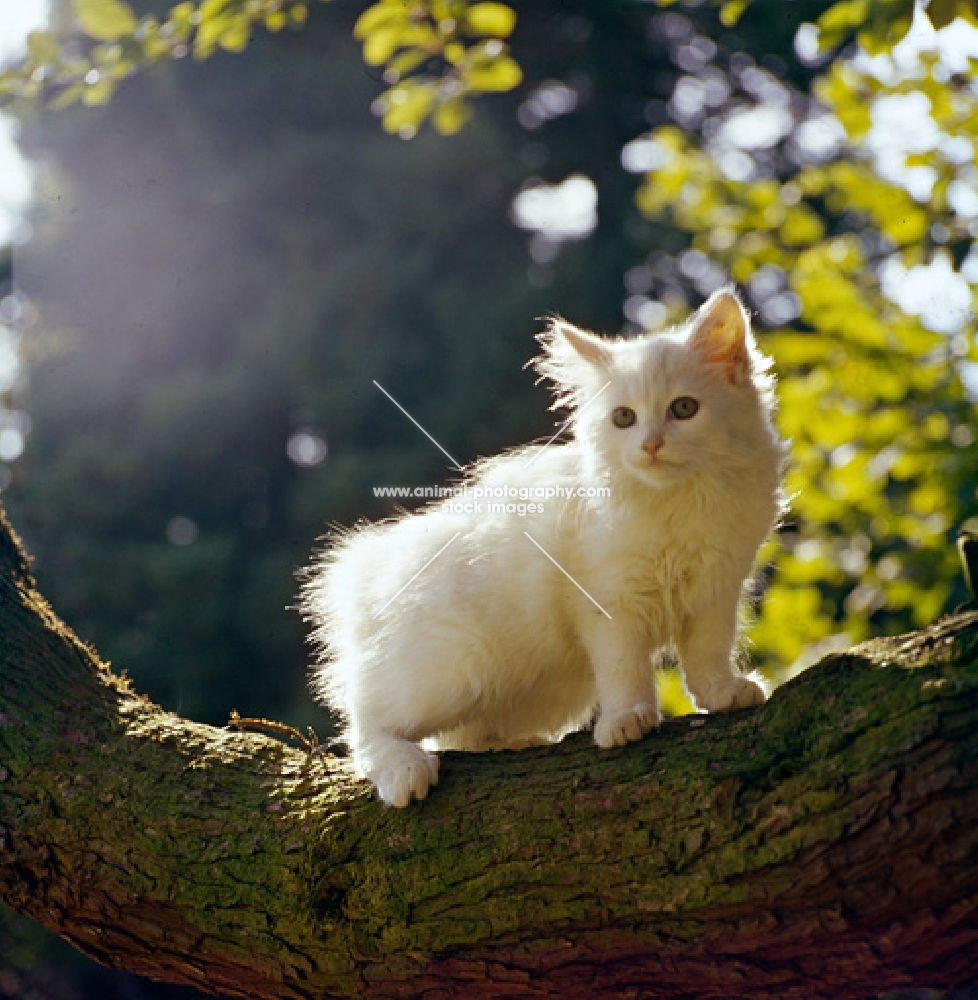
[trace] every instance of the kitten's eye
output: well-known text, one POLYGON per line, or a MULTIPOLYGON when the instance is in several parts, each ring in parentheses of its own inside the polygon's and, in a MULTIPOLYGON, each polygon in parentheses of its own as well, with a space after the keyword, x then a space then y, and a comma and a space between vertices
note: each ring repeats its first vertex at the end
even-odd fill
POLYGON ((699 403, 695 398, 688 396, 683 396, 675 398, 669 408, 669 413, 675 418, 681 420, 687 420, 693 417, 699 411, 699 403))
POLYGON ((635 424, 637 417, 635 411, 629 407, 623 406, 618 406, 612 412, 612 420, 616 427, 624 429, 629 427, 635 424))

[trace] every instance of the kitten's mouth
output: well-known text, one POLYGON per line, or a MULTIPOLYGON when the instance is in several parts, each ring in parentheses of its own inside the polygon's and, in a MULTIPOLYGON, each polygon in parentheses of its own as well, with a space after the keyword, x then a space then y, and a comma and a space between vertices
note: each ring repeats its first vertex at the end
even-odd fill
POLYGON ((671 458, 665 458, 659 455, 649 456, 642 467, 648 469, 665 468, 676 468, 683 464, 671 458))
POLYGON ((630 463, 631 472, 644 481, 655 483, 661 480, 663 476, 670 477, 681 470, 684 463, 656 456, 654 457, 646 457, 645 461, 637 463, 630 463))

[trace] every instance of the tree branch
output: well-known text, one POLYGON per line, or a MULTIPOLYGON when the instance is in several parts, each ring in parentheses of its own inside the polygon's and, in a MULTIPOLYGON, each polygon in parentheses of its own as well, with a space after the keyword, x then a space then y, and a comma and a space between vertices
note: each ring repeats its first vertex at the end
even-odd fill
POLYGON ((0 897, 106 964, 222 994, 253 997, 722 997, 860 997, 904 987, 953 987, 978 979, 978 613, 959 613, 911 636, 875 641, 822 661, 759 708, 724 716, 675 718, 639 744, 601 752, 582 734, 554 748, 507 753, 445 755, 441 782, 426 802, 401 811, 383 809, 339 758, 301 752, 267 737, 200 726, 161 711, 108 669, 57 619, 35 588, 22 550, 0 514, 0 897))

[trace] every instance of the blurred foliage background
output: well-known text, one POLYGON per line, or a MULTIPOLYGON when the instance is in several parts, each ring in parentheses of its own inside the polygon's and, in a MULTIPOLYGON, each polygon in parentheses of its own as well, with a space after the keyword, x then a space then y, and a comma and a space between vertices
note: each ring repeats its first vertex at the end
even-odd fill
MULTIPOLYGON (((56 0, 49 30, 32 34, 25 57, 0 73, 0 92, 21 121, 20 145, 36 165, 33 205, 0 280, 0 485, 4 505, 31 551, 42 590, 73 628, 165 708, 221 726, 231 710, 330 730, 305 688, 307 658, 293 577, 328 524, 395 513, 372 487, 444 483, 449 463, 372 385, 375 379, 462 463, 553 431, 548 396, 524 369, 541 316, 553 311, 601 332, 630 334, 679 319, 717 287, 735 279, 755 313, 759 340, 778 362, 782 432, 793 439, 791 515, 763 555, 752 655, 775 682, 791 676, 829 649, 922 624, 967 599, 952 544, 960 526, 978 527, 974 286, 978 284, 977 23, 972 3, 931 0, 928 23, 905 0, 729 0, 725 3, 604 1, 306 3, 295 0, 205 0, 201 3, 56 0)), ((84 965, 18 917, 0 920, 0 996, 173 993, 84 965)), ((662 689, 673 712, 687 707, 675 676, 662 689)))

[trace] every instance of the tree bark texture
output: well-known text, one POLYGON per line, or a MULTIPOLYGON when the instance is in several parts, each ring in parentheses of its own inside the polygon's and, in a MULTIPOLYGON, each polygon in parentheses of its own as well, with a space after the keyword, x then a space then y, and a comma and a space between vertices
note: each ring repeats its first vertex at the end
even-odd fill
POLYGON ((503 753, 445 755, 440 783, 425 802, 403 810, 384 809, 339 757, 295 749, 269 737, 202 726, 162 711, 110 670, 59 621, 36 590, 20 547, 0 514, 0 897, 108 965, 230 996, 277 998, 446 998, 862 997, 908 987, 949 988, 978 980, 978 613, 964 611, 918 633, 864 644, 822 661, 757 708, 726 715, 677 718, 628 748, 600 752, 583 733, 555 747, 503 753))

